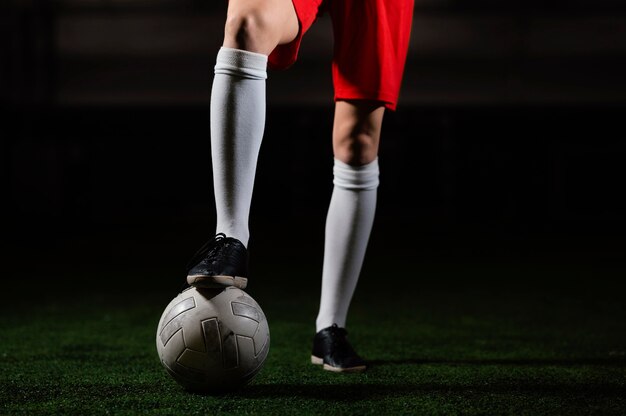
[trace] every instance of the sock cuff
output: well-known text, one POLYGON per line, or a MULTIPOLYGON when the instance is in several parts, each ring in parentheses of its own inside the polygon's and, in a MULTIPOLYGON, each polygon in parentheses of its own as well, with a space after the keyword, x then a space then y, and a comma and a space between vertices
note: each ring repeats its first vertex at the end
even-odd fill
POLYGON ((337 187, 350 190, 362 191, 365 190, 373 190, 377 188, 379 184, 379 171, 378 158, 367 164, 360 166, 352 166, 342 162, 335 158, 334 161, 333 173, 334 175, 333 184, 337 187))
POLYGON ((233 75, 249 79, 256 79, 263 80, 267 79, 267 68, 268 56, 258 53, 233 48, 221 47, 217 55, 216 64, 214 68, 215 74, 222 74, 233 75))

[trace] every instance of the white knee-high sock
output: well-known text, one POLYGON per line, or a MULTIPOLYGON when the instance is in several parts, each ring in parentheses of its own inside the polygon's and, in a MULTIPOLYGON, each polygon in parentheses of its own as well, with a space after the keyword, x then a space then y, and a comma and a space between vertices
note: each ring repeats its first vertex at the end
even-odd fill
POLYGON ((222 47, 217 54, 214 77, 211 94, 210 119, 212 166, 217 220, 216 231, 238 239, 247 247, 249 236, 249 215, 258 157, 265 127, 267 55, 242 50, 222 47))
POLYGON ((363 166, 354 167, 335 159, 333 171, 334 175, 334 186, 326 221, 324 254, 320 308, 316 321, 316 332, 335 323, 340 327, 345 327, 348 309, 357 284, 374 220, 379 180, 379 168, 377 159, 363 166))

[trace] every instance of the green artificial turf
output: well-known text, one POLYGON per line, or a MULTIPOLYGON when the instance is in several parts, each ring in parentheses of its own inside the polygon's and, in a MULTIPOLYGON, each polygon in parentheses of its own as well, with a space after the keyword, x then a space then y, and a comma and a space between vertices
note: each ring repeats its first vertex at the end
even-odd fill
POLYGON ((58 277, 32 285, 24 278, 14 285, 0 308, 0 415, 119 415, 152 414, 156 415, 269 414, 483 415, 490 414, 531 415, 626 414, 626 299, 621 266, 506 262, 497 263, 417 261, 406 258, 384 258, 368 261, 351 309, 348 327, 352 344, 372 365, 364 374, 333 374, 308 363, 319 292, 319 267, 313 254, 309 263, 285 259, 279 273, 274 264, 258 264, 248 292, 261 304, 269 321, 272 345, 264 367, 252 382, 240 390, 221 396, 189 394, 173 381, 158 362, 155 341, 156 327, 162 310, 176 293, 172 270, 152 271, 144 279, 159 283, 143 287, 140 270, 120 267, 92 273, 90 284, 81 281, 84 270, 60 269, 58 277))

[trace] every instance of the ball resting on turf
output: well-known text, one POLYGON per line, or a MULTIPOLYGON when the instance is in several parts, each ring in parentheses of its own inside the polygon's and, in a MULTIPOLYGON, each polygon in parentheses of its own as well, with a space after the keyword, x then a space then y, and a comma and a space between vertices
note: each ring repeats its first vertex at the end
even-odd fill
POLYGON ((268 354, 270 342, 269 327, 263 311, 257 302, 243 290, 233 287, 222 289, 199 289, 191 287, 178 294, 165 308, 159 321, 156 336, 157 351, 162 364, 169 374, 182 386, 187 390, 207 393, 234 390, 246 384, 256 376, 261 369, 268 354))

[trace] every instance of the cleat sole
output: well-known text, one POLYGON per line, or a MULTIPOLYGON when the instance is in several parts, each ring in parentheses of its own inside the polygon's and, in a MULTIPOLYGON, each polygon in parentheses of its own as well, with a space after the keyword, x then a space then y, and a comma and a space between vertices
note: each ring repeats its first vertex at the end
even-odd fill
POLYGON ((248 279, 244 277, 234 276, 225 276, 221 275, 217 276, 189 275, 191 276, 187 276, 187 283, 191 286, 202 288, 222 288, 232 286, 242 289, 246 288, 248 279))
POLYGON ((344 373, 355 373, 362 372, 366 370, 366 365, 353 367, 346 368, 334 367, 324 363, 323 368, 324 370, 333 372, 344 373))
POLYGON ((312 355, 311 358, 311 363, 317 365, 323 365, 323 359, 319 357, 312 355))
POLYGON ((342 373, 356 373, 365 371, 367 367, 364 365, 344 368, 331 366, 331 365, 324 363, 322 358, 312 355, 311 358, 311 363, 315 365, 321 365, 324 370, 333 372, 342 373))

